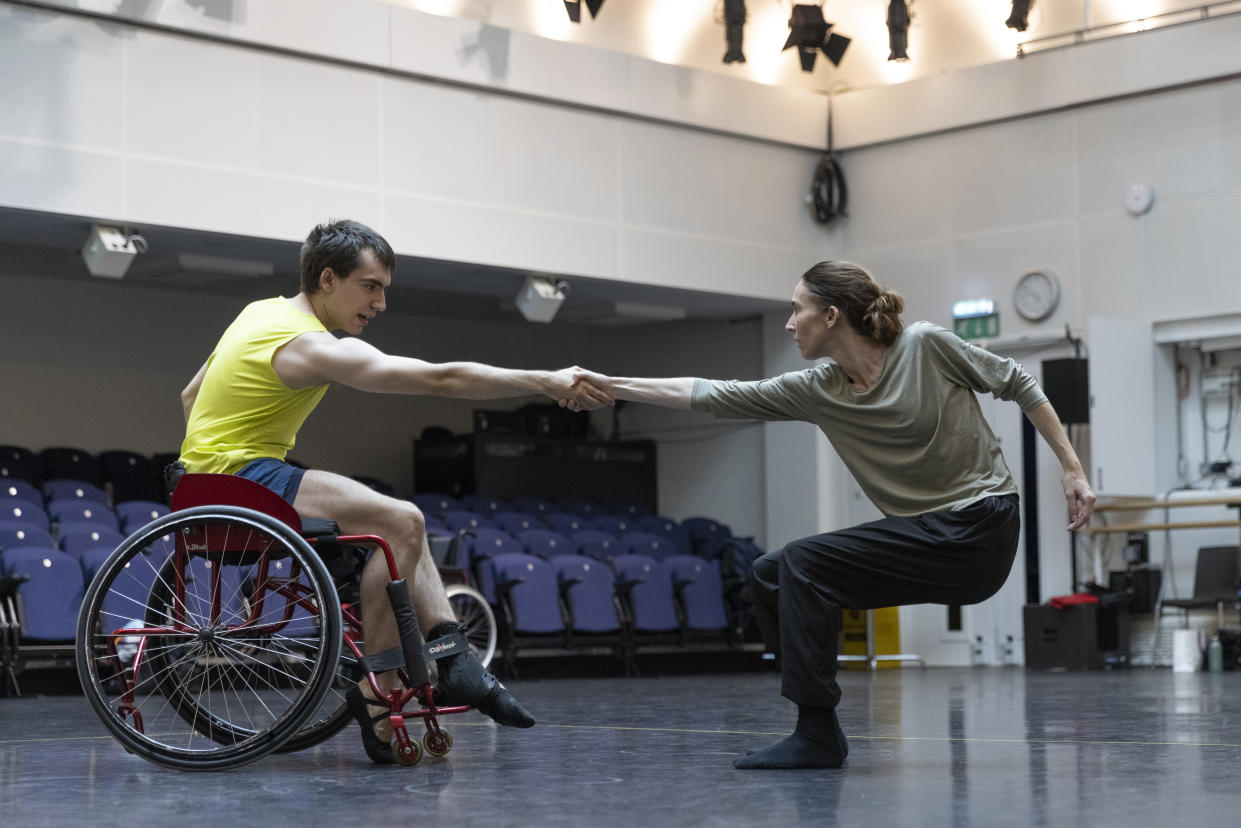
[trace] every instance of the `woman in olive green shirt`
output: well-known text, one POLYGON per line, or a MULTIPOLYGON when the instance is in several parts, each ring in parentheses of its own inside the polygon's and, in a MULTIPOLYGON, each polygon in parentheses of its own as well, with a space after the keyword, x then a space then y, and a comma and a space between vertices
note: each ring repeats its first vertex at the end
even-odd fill
POLYGON ((882 520, 795 541, 756 560, 750 577, 760 629, 769 647, 781 656, 782 694, 799 706, 796 729, 787 739, 735 760, 737 768, 841 767, 849 748, 834 711, 841 697, 836 679, 840 612, 917 603, 968 604, 986 600, 1002 586, 1012 566, 1020 528, 1017 489, 994 436, 981 413, 975 394, 985 392, 1017 403, 1058 456, 1063 468, 1063 485, 1073 530, 1088 521, 1095 497, 1057 417, 1034 379, 1017 364, 971 345, 926 321, 903 326, 901 295, 879 286, 861 266, 846 262, 822 262, 803 275, 794 291, 788 329, 805 359, 830 358, 833 362, 755 382, 666 379, 611 378, 588 372, 578 374, 616 398, 706 412, 718 417, 811 421, 824 432, 865 493, 885 516, 882 520))

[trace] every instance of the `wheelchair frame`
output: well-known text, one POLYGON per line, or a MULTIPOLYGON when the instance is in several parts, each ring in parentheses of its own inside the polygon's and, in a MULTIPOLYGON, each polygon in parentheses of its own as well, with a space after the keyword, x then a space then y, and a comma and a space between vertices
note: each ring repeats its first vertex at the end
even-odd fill
MULTIPOLYGON (((394 730, 393 755, 398 764, 413 765, 426 753, 440 757, 452 749, 451 735, 439 726, 439 717, 469 711, 469 706, 436 706, 423 642, 406 585, 387 542, 376 535, 339 535, 330 521, 303 521, 289 503, 259 484, 231 475, 184 475, 173 494, 173 511, 136 531, 107 558, 90 585, 79 616, 76 649, 78 675, 87 697, 109 731, 127 750, 162 765, 187 770, 221 769, 252 762, 271 752, 299 750, 325 741, 351 722, 341 693, 364 672, 375 698, 385 704, 394 730), (399 626, 401 647, 365 656, 362 624, 351 602, 342 603, 325 557, 351 554, 354 545, 369 545, 383 551, 390 578, 387 591, 399 626), (381 691, 375 673, 397 668, 399 680, 390 692, 381 691), (171 532, 174 550, 162 562, 150 553, 171 532), (406 729, 407 719, 421 719, 427 729, 420 743, 406 729), (142 593, 143 577, 153 581, 141 600, 131 593, 142 593)), ((355 558, 346 578, 356 579, 359 567, 355 558)))

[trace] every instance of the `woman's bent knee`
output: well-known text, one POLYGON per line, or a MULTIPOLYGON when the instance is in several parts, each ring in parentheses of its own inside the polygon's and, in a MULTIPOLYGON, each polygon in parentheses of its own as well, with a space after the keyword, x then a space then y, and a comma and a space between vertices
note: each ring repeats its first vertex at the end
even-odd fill
POLYGON ((771 586, 777 585, 779 580, 779 562, 784 550, 774 550, 759 557, 753 562, 750 577, 752 581, 771 586))
POLYGON ((804 571, 806 565, 813 556, 813 552, 800 541, 793 541, 781 549, 778 560, 778 564, 789 569, 793 572, 800 573, 804 571))

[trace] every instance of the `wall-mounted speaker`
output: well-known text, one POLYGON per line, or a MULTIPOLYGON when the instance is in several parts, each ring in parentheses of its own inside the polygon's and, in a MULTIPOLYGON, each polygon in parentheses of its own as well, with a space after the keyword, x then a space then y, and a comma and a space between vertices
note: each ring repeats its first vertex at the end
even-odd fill
POLYGON ((1085 424, 1089 422, 1089 396, 1087 358, 1067 358, 1065 359, 1047 360, 1042 363, 1043 371, 1043 389, 1049 401, 1055 409, 1061 422, 1067 424, 1085 424))

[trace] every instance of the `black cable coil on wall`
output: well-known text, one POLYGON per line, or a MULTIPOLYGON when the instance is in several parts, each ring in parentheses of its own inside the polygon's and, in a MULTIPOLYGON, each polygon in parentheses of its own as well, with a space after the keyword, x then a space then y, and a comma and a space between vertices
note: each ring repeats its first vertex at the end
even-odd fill
POLYGON ((847 215, 847 188, 842 169, 831 151, 827 151, 821 158, 813 178, 811 189, 812 211, 815 219, 822 224, 829 224, 838 218, 847 215))

